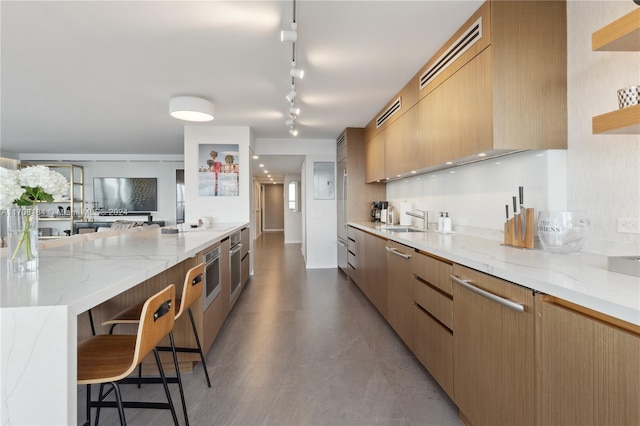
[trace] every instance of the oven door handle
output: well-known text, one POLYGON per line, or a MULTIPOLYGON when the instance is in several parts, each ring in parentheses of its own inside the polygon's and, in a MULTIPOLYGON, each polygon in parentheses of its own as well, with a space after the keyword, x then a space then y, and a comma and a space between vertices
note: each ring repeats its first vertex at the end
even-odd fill
POLYGON ((242 249, 242 244, 239 244, 230 250, 230 255, 232 255, 236 253, 242 249))

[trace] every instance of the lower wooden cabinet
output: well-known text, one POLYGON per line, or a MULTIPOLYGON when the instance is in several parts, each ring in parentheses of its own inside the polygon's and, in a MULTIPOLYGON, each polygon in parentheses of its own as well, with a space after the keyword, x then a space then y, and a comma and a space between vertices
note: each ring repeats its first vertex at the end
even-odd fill
POLYGON ((535 425, 535 383, 534 296, 531 290, 519 286, 462 266, 454 265, 453 272, 456 277, 453 284, 454 314, 453 330, 454 388, 454 401, 459 409, 461 418, 474 426, 492 426, 535 425))
POLYGON ((387 320, 401 338, 409 348, 413 349, 413 338, 414 306, 412 290, 411 260, 415 253, 415 249, 389 240, 386 245, 387 257, 387 320))
POLYGON ((539 425, 608 425, 625 426, 640 425, 640 327, 632 326, 625 329, 610 323, 600 315, 544 295, 538 295, 536 299, 539 366, 538 381, 539 425))
POLYGON ((364 278, 367 281, 365 294, 381 314, 386 318, 387 314, 387 291, 388 285, 387 276, 386 245, 388 240, 365 233, 363 239, 366 249, 365 255, 366 256, 364 278))
POLYGON ((421 253, 417 252, 412 260, 414 311, 414 326, 413 351, 417 358, 452 399, 453 397, 453 298, 451 294, 451 281, 452 265, 421 253))

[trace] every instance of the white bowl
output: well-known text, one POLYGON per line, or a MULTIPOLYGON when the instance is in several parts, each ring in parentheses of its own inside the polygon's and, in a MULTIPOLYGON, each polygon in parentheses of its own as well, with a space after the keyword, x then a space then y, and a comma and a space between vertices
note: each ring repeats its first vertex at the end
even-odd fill
POLYGON ((540 241, 544 250, 549 252, 563 254, 573 254, 581 252, 585 244, 588 233, 590 222, 585 212, 581 211, 541 211, 538 217, 537 230, 540 241))

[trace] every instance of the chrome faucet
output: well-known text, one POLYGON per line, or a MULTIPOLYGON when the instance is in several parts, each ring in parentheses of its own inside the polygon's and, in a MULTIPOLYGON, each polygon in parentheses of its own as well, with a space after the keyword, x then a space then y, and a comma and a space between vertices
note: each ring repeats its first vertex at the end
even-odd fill
POLYGON ((416 209, 417 212, 422 212, 422 214, 420 214, 409 211, 406 212, 407 215, 418 218, 423 220, 423 228, 425 231, 428 230, 428 212, 423 210, 416 209))

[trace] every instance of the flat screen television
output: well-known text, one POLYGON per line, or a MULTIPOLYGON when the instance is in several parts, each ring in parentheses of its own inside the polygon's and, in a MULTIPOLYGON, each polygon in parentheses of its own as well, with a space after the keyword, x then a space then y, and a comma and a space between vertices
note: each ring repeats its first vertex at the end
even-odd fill
POLYGON ((95 207, 111 212, 118 212, 119 214, 149 212, 157 211, 157 178, 131 178, 97 177, 93 179, 94 195, 94 200, 98 205, 95 207))

